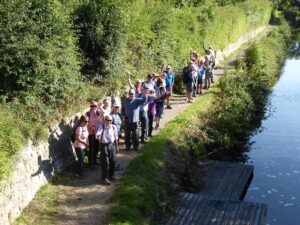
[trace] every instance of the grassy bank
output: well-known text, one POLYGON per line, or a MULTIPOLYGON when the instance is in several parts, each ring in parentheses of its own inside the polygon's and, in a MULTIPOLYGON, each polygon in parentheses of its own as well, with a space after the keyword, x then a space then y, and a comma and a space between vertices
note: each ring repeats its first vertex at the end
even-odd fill
POLYGON ((252 123, 262 118, 255 113, 259 111, 262 116, 266 99, 272 87, 278 78, 282 63, 286 54, 286 42, 290 34, 288 26, 284 24, 283 26, 276 28, 269 36, 250 48, 245 62, 241 62, 235 72, 226 74, 219 84, 195 102, 192 106, 164 128, 159 135, 152 139, 137 158, 133 160, 122 179, 121 186, 115 191, 109 218, 110 224, 157 224, 160 212, 169 207, 173 207, 176 193, 186 188, 184 183, 189 182, 189 186, 194 184, 191 178, 193 163, 205 153, 213 151, 220 152, 223 159, 232 159, 232 150, 241 154, 241 146, 244 147, 250 134, 256 127, 252 123), (252 54, 258 57, 252 64, 248 61, 252 54))
MULTIPOLYGON (((112 207, 110 215, 110 224, 149 224, 152 216, 156 215, 157 211, 167 203, 171 202, 170 195, 173 191, 177 191, 182 188, 175 182, 169 182, 172 175, 180 184, 180 177, 177 177, 176 171, 183 171, 187 165, 184 163, 189 163, 187 159, 188 145, 189 140, 183 138, 182 132, 187 131, 195 125, 194 123, 198 115, 206 110, 210 105, 215 93, 220 90, 216 87, 208 93, 206 93, 193 104, 189 108, 170 123, 142 149, 141 154, 132 161, 126 170, 125 174, 122 178, 121 186, 115 192, 112 201, 112 207), (181 148, 174 151, 168 147, 175 138, 181 143, 181 148), (175 151, 180 151, 179 153, 175 151)), ((199 148, 199 154, 203 153, 199 148)))

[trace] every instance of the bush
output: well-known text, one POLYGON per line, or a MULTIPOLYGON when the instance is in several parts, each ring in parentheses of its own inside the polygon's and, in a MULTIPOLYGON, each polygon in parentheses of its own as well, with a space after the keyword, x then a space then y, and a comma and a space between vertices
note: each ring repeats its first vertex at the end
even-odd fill
POLYGON ((11 163, 14 161, 21 147, 25 144, 25 140, 20 130, 20 127, 18 126, 19 122, 17 118, 14 118, 12 114, 11 114, 7 111, 0 109, 0 118, 6 118, 1 120, 0 121, 0 150, 1 148, 0 155, 0 180, 1 180, 9 174, 10 169, 12 165, 11 163))
POLYGON ((274 30, 270 36, 265 38, 256 45, 251 46, 246 55, 245 62, 240 64, 240 68, 234 73, 228 74, 221 79, 220 84, 221 91, 214 101, 212 106, 207 113, 201 116, 205 118, 205 124, 203 129, 208 139, 203 141, 208 152, 217 151, 217 157, 235 159, 243 159, 243 152, 250 136, 253 131, 258 128, 264 115, 264 111, 268 96, 277 78, 286 53, 288 39, 291 34, 285 22, 281 27, 274 30), (258 50, 263 48, 263 52, 258 50))
MULTIPOLYGON (((112 1, 110 0, 93 0, 91 1, 85 1, 74 10, 74 22, 78 29, 79 45, 86 59, 82 67, 82 71, 90 80, 103 83, 103 78, 108 78, 113 74, 111 65, 108 64, 112 58, 118 58, 118 54, 122 41, 122 39, 126 31, 127 5, 127 1, 123 0, 112 1)), ((118 77, 114 73, 115 80, 118 77)))
POLYGON ((0 27, 1 36, 0 53, 2 56, 0 60, 0 74, 3 80, 0 85, 0 94, 7 96, 8 100, 12 100, 17 98, 24 104, 32 104, 38 99, 45 104, 55 106, 66 102, 70 97, 75 95, 81 81, 79 71, 79 55, 76 46, 76 39, 70 22, 67 16, 63 14, 63 9, 59 1, 41 0, 43 1, 16 0, 18 1, 6 1, 0 4, 0 16, 2 19, 0 27))

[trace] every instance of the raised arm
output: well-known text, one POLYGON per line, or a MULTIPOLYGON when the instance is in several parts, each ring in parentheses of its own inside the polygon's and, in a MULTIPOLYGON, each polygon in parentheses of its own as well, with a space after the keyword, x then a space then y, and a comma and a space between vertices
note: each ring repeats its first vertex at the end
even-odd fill
POLYGON ((130 77, 131 73, 128 71, 126 71, 126 72, 128 83, 130 87, 131 88, 135 87, 134 86, 131 81, 131 75, 130 77))
POLYGON ((206 55, 207 49, 205 47, 205 45, 203 41, 202 43, 202 47, 206 55))
POLYGON ((161 71, 162 74, 165 70, 165 64, 162 64, 161 71))

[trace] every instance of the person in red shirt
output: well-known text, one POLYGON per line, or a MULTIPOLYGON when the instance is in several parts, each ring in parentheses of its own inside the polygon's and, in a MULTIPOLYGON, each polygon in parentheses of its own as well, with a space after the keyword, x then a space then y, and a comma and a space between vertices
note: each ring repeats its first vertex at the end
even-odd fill
POLYGON ((101 115, 100 111, 98 109, 98 105, 96 101, 92 101, 90 104, 90 110, 85 114, 89 119, 88 125, 87 126, 89 134, 88 138, 90 143, 89 147, 88 160, 89 166, 91 169, 95 169, 94 165, 98 165, 97 160, 97 155, 99 151, 99 143, 95 138, 95 132, 101 123, 100 115, 101 115))

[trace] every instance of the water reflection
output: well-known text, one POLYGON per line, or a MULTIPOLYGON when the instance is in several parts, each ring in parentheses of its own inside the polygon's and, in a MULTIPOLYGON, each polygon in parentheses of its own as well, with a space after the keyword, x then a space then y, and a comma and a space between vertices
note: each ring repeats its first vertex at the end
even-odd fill
POLYGON ((281 78, 274 88, 273 93, 270 97, 269 104, 269 117, 261 123, 263 128, 251 139, 252 145, 248 154, 249 162, 254 164, 254 178, 244 200, 266 203, 268 204, 268 224, 277 225, 300 225, 300 216, 299 212, 300 204, 300 116, 299 112, 300 108, 300 59, 287 59, 281 78))

